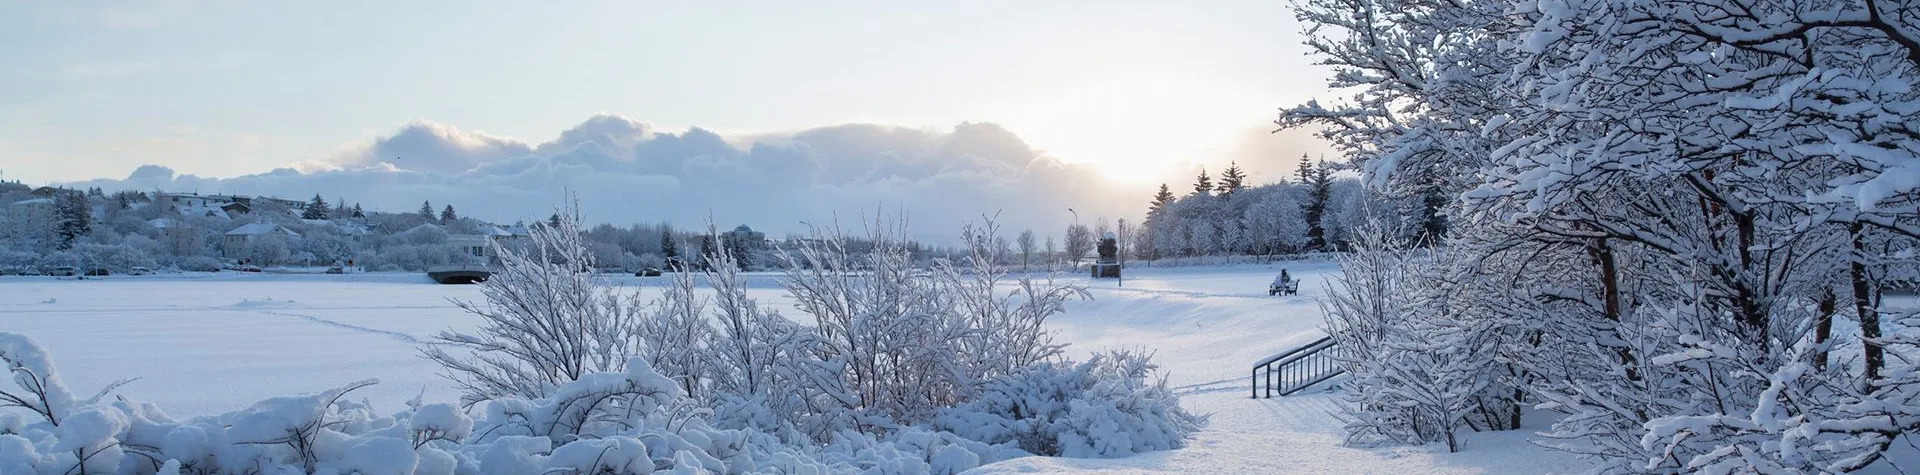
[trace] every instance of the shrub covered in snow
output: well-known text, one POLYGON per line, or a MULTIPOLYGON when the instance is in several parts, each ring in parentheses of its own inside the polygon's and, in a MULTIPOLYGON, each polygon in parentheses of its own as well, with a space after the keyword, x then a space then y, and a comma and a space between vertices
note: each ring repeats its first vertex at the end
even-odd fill
POLYGON ((1182 448, 1188 436, 1206 424, 1206 417, 1186 413, 1163 379, 1154 379, 1154 366, 1147 355, 1130 352, 1101 353, 1084 362, 1053 362, 1037 364, 989 381, 979 396, 962 406, 942 411, 932 425, 972 439, 995 444, 1011 444, 1034 454, 1074 457, 1119 457, 1141 452, 1182 448))

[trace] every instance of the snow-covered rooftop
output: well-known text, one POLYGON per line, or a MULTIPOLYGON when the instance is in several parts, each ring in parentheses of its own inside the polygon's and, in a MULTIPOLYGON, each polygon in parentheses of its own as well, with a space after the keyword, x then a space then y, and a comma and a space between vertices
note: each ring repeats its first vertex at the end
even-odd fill
POLYGON ((227 235, 264 235, 274 233, 281 233, 298 236, 298 234, 276 224, 266 223, 250 223, 252 224, 243 225, 225 233, 227 235))

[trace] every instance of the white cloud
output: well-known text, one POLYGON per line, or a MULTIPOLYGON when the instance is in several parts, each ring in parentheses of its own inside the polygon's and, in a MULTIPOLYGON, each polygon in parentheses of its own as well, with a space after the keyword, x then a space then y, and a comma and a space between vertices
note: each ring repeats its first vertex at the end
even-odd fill
POLYGON ((947 132, 868 124, 850 124, 731 139, 701 128, 666 133, 625 117, 601 114, 559 134, 558 138, 538 145, 430 122, 416 122, 328 163, 303 162, 265 173, 226 178, 179 175, 164 167, 144 166, 122 180, 96 180, 81 185, 125 189, 215 192, 303 198, 318 194, 388 211, 414 210, 421 201, 453 205, 465 215, 504 221, 545 217, 568 192, 577 194, 589 221, 619 223, 669 220, 681 226, 704 225, 709 214, 724 227, 745 223, 776 234, 802 230, 801 221, 824 223, 837 219, 854 227, 864 214, 909 212, 913 231, 929 240, 951 239, 963 221, 997 213, 1004 227, 1058 233, 1071 218, 1065 209, 1076 208, 1087 221, 1097 216, 1132 217, 1141 212, 1149 195, 1144 185, 1120 188, 1086 166, 1066 164, 1036 152, 1018 136, 992 123, 964 123, 947 132))

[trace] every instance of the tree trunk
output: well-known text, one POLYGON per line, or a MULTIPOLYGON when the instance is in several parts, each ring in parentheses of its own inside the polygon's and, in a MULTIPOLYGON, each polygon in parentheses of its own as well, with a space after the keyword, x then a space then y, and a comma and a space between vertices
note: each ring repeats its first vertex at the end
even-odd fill
POLYGON ((1853 253, 1850 265, 1850 276, 1856 313, 1859 321, 1860 331, 1863 347, 1865 371, 1863 380, 1870 391, 1873 387, 1874 381, 1878 379, 1880 371, 1884 364, 1884 349, 1878 340, 1881 336, 1881 331, 1878 312, 1873 303, 1866 273, 1864 237, 1862 225, 1856 221, 1848 227, 1851 234, 1853 253))
POLYGON ((1827 366, 1829 359, 1829 351, 1831 343, 1832 319, 1837 310, 1837 296, 1829 290, 1823 293, 1817 305, 1818 316, 1816 321, 1815 336, 1816 353, 1814 357, 1813 364, 1816 371, 1824 370, 1827 366))
MULTIPOLYGON (((1619 279, 1617 264, 1608 241, 1604 238, 1594 240, 1589 246, 1589 251, 1600 271, 1603 316, 1609 321, 1617 325, 1621 320, 1621 313, 1619 279)), ((1637 361, 1628 348, 1622 347, 1616 350, 1620 362, 1624 367, 1627 378, 1631 381, 1640 381, 1640 376, 1637 369, 1637 361)))

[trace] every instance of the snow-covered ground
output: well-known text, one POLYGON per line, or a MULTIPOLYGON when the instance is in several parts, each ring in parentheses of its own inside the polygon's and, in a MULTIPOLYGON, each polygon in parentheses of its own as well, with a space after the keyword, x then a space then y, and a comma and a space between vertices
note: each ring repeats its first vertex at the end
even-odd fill
MULTIPOLYGON (((431 363, 418 356, 417 347, 437 330, 470 326, 475 321, 451 301, 481 299, 476 286, 437 285, 415 274, 275 275, 225 273, 70 280, 35 277, 0 277, 0 330, 27 334, 52 351, 69 386, 88 393, 121 378, 143 378, 117 391, 131 398, 155 403, 178 416, 233 410, 267 397, 315 391, 366 378, 379 378, 381 384, 354 393, 388 411, 423 391, 427 400, 454 401, 458 394, 431 363)), ((1108 460, 1029 457, 985 466, 978 473, 1118 472, 1209 473, 1547 473, 1582 471, 1584 462, 1528 444, 1528 432, 1465 433, 1461 453, 1447 454, 1442 447, 1342 448, 1334 396, 1321 392, 1264 400, 1248 399, 1247 373, 1253 361, 1320 337, 1321 314, 1314 297, 1324 294, 1332 264, 1295 262, 1270 266, 1131 269, 1123 287, 1111 279, 1088 282, 1095 300, 1074 303, 1068 312, 1049 321, 1077 359, 1094 350, 1123 348, 1151 350, 1191 411, 1212 414, 1212 423, 1184 449, 1108 460), (1266 285, 1283 265, 1304 282, 1297 297, 1267 297, 1266 285)), ((770 275, 755 277, 751 294, 764 305, 791 313, 791 302, 770 275)), ((649 279, 610 275, 611 282, 647 288, 649 279)))

